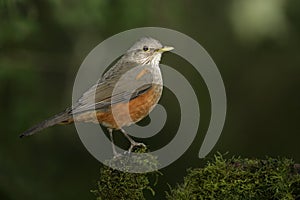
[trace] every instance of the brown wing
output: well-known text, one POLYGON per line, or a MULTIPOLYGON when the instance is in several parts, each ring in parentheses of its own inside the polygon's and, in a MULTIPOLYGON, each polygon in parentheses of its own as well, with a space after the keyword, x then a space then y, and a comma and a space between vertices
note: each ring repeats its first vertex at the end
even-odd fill
POLYGON ((116 104, 120 102, 128 101, 139 96, 143 94, 152 88, 152 74, 147 72, 147 66, 139 66, 135 63, 127 62, 122 64, 122 58, 111 70, 107 71, 99 81, 98 83, 91 87, 88 91, 83 94, 76 104, 72 108, 68 108, 64 111, 34 126, 21 134, 20 137, 28 136, 33 134, 46 128, 60 123, 69 123, 73 121, 72 114, 77 114, 88 111, 91 111, 95 109, 99 110, 104 109, 108 109, 112 104, 116 104), (121 76, 125 74, 125 76, 121 76), (126 72, 131 71, 128 73, 126 72))
POLYGON ((102 77, 97 84, 93 85, 88 91, 84 93, 73 108, 72 110, 72 114, 76 114, 96 109, 97 110, 104 110, 110 108, 111 104, 116 104, 122 102, 127 102, 132 99, 135 98, 149 90, 152 86, 152 75, 149 70, 148 71, 149 66, 142 66, 132 62, 124 62, 120 61, 108 71, 102 77))

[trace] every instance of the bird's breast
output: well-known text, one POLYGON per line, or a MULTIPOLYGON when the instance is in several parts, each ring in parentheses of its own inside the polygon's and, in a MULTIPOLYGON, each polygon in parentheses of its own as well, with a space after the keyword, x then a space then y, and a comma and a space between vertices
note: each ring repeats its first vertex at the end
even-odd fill
POLYGON ((85 113, 76 117, 75 121, 86 122, 100 123, 108 128, 119 129, 124 126, 128 126, 141 120, 149 114, 153 109, 158 102, 161 96, 163 87, 161 84, 153 84, 153 86, 144 93, 131 100, 127 102, 121 102, 113 105, 108 109, 104 111, 99 110, 97 111, 93 111, 85 113))

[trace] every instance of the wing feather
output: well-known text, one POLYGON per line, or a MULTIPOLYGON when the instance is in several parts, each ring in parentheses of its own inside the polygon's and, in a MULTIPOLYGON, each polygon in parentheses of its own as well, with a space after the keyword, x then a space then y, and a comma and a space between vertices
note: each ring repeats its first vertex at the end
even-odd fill
POLYGON ((104 110, 110 108, 111 105, 123 102, 127 102, 132 99, 135 98, 149 90, 152 86, 152 79, 153 81, 152 73, 147 73, 143 72, 150 66, 144 65, 142 66, 132 62, 128 62, 124 63, 117 62, 116 65, 106 72, 101 79, 80 97, 78 101, 75 105, 72 110, 72 114, 77 114, 88 111, 97 110, 104 110))

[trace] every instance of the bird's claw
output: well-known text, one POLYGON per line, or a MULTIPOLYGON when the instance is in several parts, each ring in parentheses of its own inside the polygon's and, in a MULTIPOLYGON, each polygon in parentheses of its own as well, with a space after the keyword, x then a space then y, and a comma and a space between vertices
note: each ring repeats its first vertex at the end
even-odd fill
POLYGON ((133 148, 138 146, 146 148, 146 145, 142 143, 140 143, 134 142, 136 143, 131 143, 131 145, 127 152, 129 154, 132 152, 133 148))
POLYGON ((121 155, 123 154, 118 153, 114 153, 113 159, 117 159, 123 156, 121 155))

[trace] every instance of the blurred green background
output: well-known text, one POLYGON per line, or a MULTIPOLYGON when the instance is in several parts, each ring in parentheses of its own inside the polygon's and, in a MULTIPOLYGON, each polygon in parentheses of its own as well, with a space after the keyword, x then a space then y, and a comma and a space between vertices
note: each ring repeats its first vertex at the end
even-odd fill
MULTIPOLYGON (((0 143, 0 199, 10 200, 21 199, 95 199, 89 190, 95 187, 101 164, 89 154, 81 142, 73 125, 50 128, 33 137, 20 140, 17 135, 32 125, 62 110, 71 104, 72 86, 78 69, 85 56, 99 43, 110 36, 129 29, 147 26, 165 27, 185 33, 199 42, 209 53, 219 68, 225 84, 228 100, 228 112, 225 126, 220 139, 210 155, 218 151, 236 155, 262 158, 266 155, 289 157, 300 163, 299 145, 300 137, 299 125, 300 97, 300 0, 253 0, 199 1, 195 0, 151 1, 88 0, 84 1, 74 0, 0 0, 0 122, 1 126, 0 143)), ((198 90, 202 118, 199 133, 193 144, 183 156, 169 167, 165 168, 156 188, 157 196, 148 199, 163 199, 169 183, 172 186, 182 181, 188 167, 200 166, 205 162, 197 157, 209 118, 209 101, 205 87, 201 78, 190 77, 194 87, 198 90)), ((149 142, 152 146, 163 146, 171 137, 168 133, 175 129, 169 123, 157 137, 149 142)), ((164 57, 162 61, 179 69, 178 62, 169 54, 164 57)), ((193 73, 192 67, 186 67, 183 72, 188 79, 193 73)), ((161 101, 168 102, 168 90, 161 101)), ((178 109, 172 108, 170 112, 178 113, 178 109)))

